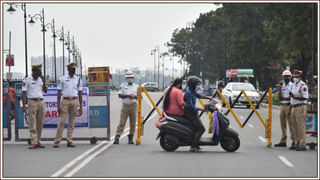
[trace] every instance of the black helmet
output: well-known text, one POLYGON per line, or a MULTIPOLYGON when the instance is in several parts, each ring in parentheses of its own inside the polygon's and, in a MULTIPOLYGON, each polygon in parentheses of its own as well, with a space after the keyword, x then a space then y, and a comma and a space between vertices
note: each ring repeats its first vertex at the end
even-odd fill
POLYGON ((190 76, 187 81, 187 85, 190 87, 195 87, 202 84, 203 83, 201 79, 195 76, 190 76))

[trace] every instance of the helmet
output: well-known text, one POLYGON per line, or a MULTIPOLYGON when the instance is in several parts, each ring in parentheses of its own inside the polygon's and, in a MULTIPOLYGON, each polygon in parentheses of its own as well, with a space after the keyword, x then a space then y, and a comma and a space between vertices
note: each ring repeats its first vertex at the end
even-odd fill
POLYGON ((197 86, 202 84, 202 80, 199 78, 195 76, 190 76, 192 77, 189 77, 187 81, 187 85, 190 87, 197 86))
POLYGON ((134 78, 134 73, 131 71, 127 71, 125 75, 125 78, 134 78))
POLYGON ((291 72, 289 70, 285 70, 284 72, 283 70, 282 76, 292 76, 291 72))

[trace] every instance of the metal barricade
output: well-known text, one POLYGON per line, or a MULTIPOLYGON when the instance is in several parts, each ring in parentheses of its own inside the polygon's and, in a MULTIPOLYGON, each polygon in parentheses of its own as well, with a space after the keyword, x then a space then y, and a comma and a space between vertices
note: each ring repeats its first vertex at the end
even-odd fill
MULTIPOLYGON (((104 91, 89 92, 89 88, 85 87, 83 89, 83 112, 87 107, 88 123, 84 127, 88 128, 78 128, 74 131, 73 136, 73 140, 89 140, 91 144, 95 144, 99 140, 110 140, 110 106, 109 108, 110 100, 110 96, 109 87, 104 91), (98 98, 100 103, 91 105, 90 104, 98 101, 94 101, 98 98), (85 96, 87 96, 89 100, 84 101, 85 96)), ((29 145, 31 142, 29 136, 29 132, 25 130, 28 129, 28 116, 26 112, 24 114, 21 100, 22 88, 22 83, 16 85, 16 103, 16 107, 17 111, 16 115, 15 136, 15 141, 28 141, 29 145)), ((56 133, 56 129, 57 125, 49 124, 45 123, 42 133, 41 141, 54 141, 56 133)), ((54 87, 56 86, 53 82, 50 87, 47 94, 44 94, 45 98, 45 104, 48 109, 49 103, 51 108, 56 108, 56 95, 53 91, 57 91, 54 87), (53 102, 46 102, 47 96, 53 96, 51 98, 53 102)), ((60 116, 57 112, 49 112, 46 108, 45 113, 46 119, 51 116, 55 115, 60 116)), ((60 121, 60 117, 54 117, 59 118, 58 122, 60 121)), ((66 141, 66 138, 61 139, 66 141)), ((67 127, 65 124, 65 128, 67 127)))
POLYGON ((3 85, 3 102, 2 100, 3 112, 2 120, 3 126, 3 140, 6 141, 10 141, 12 136, 11 133, 11 127, 10 116, 11 104, 9 92, 9 86, 8 82, 4 82, 3 85))

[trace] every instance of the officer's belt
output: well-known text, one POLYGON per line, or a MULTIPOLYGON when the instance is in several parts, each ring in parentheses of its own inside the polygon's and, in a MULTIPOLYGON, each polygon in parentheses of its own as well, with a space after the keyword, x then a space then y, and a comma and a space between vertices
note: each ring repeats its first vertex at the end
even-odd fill
POLYGON ((63 97, 63 99, 68 100, 73 100, 78 98, 76 97, 63 97))
POLYGON ((28 98, 29 100, 36 101, 42 101, 44 99, 42 98, 28 98))
POLYGON ((297 107, 307 105, 303 103, 302 104, 298 104, 290 105, 293 107, 297 107))

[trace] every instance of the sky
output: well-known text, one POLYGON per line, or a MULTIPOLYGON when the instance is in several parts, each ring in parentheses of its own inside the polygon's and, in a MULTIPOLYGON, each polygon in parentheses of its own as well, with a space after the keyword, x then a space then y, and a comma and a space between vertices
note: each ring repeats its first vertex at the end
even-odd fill
MULTIPOLYGON (((154 58, 151 54, 151 50, 159 44, 160 52, 168 51, 164 44, 170 41, 172 34, 175 29, 185 28, 188 23, 196 21, 200 14, 214 10, 218 7, 211 3, 185 3, 156 3, 154 2, 144 3, 67 3, 27 3, 27 14, 34 15, 40 13, 43 7, 45 12, 45 22, 50 23, 54 17, 56 30, 60 29, 63 25, 65 32, 69 31, 82 55, 83 67, 96 66, 110 66, 112 71, 114 71, 119 68, 124 69, 131 67, 137 67, 141 69, 153 69, 154 63, 154 58)), ((25 72, 24 29, 24 24, 23 11, 19 8, 15 13, 11 14, 5 11, 9 6, 5 4, 1 4, 4 11, 2 11, 2 23, 1 28, 3 37, 2 46, 5 49, 9 49, 9 31, 11 31, 11 52, 15 57, 15 66, 11 68, 11 72, 25 72)), ((43 56, 43 38, 41 30, 41 24, 38 20, 34 25, 27 25, 28 39, 28 57, 29 75, 30 73, 30 56, 43 56)), ((53 57, 53 40, 50 28, 46 33, 46 54, 53 57)), ((62 42, 56 38, 56 56, 62 56, 62 42)), ((170 65, 170 69, 172 64, 167 57, 165 60, 166 67, 170 65)), ((182 66, 177 62, 179 58, 174 59, 176 69, 182 66)), ((8 72, 8 67, 4 67, 4 72, 8 72)))

